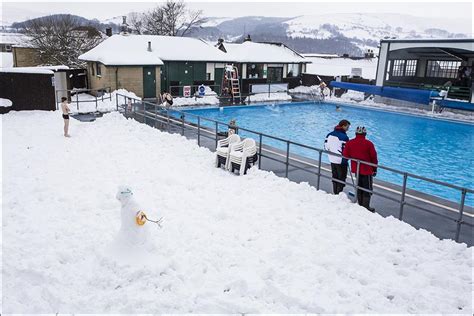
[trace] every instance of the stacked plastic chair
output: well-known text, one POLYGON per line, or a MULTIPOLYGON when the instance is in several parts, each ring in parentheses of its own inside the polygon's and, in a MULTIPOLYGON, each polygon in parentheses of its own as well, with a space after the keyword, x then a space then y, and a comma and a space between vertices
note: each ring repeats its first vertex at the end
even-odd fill
POLYGON ((218 169, 221 165, 225 165, 225 169, 228 169, 229 163, 229 156, 231 149, 232 145, 240 142, 240 138, 238 134, 233 134, 226 138, 218 141, 216 151, 216 167, 218 167, 218 169))
POLYGON ((227 167, 233 174, 235 170, 238 170, 240 175, 246 174, 247 169, 254 165, 258 157, 257 152, 256 141, 250 138, 247 138, 240 142, 233 144, 230 151, 229 155, 227 167))

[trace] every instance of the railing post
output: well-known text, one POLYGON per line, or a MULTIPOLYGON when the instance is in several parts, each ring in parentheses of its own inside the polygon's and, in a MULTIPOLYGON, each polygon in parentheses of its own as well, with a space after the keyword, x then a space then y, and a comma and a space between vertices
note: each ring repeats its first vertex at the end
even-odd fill
POLYGON ((405 202, 405 196, 406 192, 407 180, 408 176, 406 172, 403 175, 403 182, 401 198, 400 202, 399 219, 400 220, 402 220, 404 208, 405 202))
POLYGON ((155 103, 154 107, 155 109, 155 118, 154 127, 157 128, 157 117, 158 107, 155 103))
POLYGON ((262 152, 262 137, 263 139, 261 132, 259 135, 259 154, 258 167, 260 170, 261 166, 262 152))
POLYGON ((218 123, 216 120, 215 125, 215 148, 217 148, 218 140, 218 123))
POLYGON ((169 111, 170 110, 166 109, 167 121, 167 130, 169 134, 170 132, 170 120, 169 111))
POLYGON ((184 137, 184 123, 185 119, 184 114, 181 114, 182 125, 181 128, 182 126, 181 131, 181 133, 184 137))
POLYGON ((96 108, 96 112, 98 108, 97 96, 95 99, 96 108))
POLYGON ((289 161, 289 155, 290 143, 291 142, 287 141, 286 159, 285 166, 286 164, 285 173, 285 177, 288 177, 289 161))
POLYGON ((360 164, 360 160, 357 160, 356 174, 355 191, 357 204, 359 201, 359 197, 358 193, 359 189, 359 176, 360 164))
POLYGON ((457 226, 455 240, 456 242, 460 242, 459 241, 460 232, 463 221, 463 214, 465 201, 466 193, 466 189, 464 188, 463 187, 461 195, 461 199, 459 211, 459 217, 457 221, 457 226))
POLYGON ((79 111, 79 93, 76 93, 76 103, 77 111, 79 111))
POLYGON ((197 120, 198 134, 197 136, 198 146, 200 146, 200 116, 198 116, 197 120))
POLYGON ((322 152, 320 149, 319 153, 318 166, 317 183, 317 189, 318 191, 320 187, 321 171, 321 167, 322 161, 321 163, 322 157, 322 152))
MULTIPOLYGON (((116 95, 116 107, 117 113, 119 111, 118 106, 118 95, 116 95)), ((126 107, 127 109, 127 106, 126 107)))

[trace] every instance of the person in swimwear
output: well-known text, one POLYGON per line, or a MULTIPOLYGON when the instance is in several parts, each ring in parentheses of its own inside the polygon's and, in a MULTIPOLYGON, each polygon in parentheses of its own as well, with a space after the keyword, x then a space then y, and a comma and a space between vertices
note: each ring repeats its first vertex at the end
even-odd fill
POLYGON ((69 117, 70 109, 68 105, 67 99, 66 97, 62 97, 61 99, 62 103, 61 101, 62 116, 64 120, 64 136, 66 137, 70 137, 69 133, 68 135, 69 123, 69 117))

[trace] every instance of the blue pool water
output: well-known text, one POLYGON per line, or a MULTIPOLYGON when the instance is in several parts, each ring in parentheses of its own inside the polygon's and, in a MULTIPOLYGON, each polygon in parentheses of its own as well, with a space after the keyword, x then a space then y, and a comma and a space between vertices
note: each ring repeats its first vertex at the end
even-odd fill
MULTIPOLYGON (((341 111, 336 111, 334 104, 325 103, 321 104, 307 103, 296 103, 273 105, 215 108, 193 109, 185 111, 191 113, 223 122, 227 122, 231 119, 236 119, 238 126, 322 149, 327 134, 342 119, 348 119, 352 124, 347 136, 353 139, 356 126, 361 125, 366 126, 368 131, 367 138, 375 144, 379 157, 379 164, 456 185, 472 188, 471 178, 474 174, 474 125, 370 109, 346 105, 341 105, 341 111)), ((459 201, 461 192, 427 182, 410 179, 407 187, 455 201, 459 201)), ((401 185, 402 176, 386 171, 379 170, 377 178, 401 185)), ((292 146, 292 152, 317 159, 317 153, 292 146)), ((264 138, 263 143, 286 150, 286 143, 264 138)), ((467 200, 469 205, 473 205, 474 197, 468 193, 467 200)), ((255 135, 247 134, 240 132, 241 136, 250 136, 258 140, 255 135)), ((212 123, 200 123, 214 128, 212 123)), ((219 130, 226 130, 224 125, 219 130)), ((326 156, 323 161, 328 161, 326 156)))

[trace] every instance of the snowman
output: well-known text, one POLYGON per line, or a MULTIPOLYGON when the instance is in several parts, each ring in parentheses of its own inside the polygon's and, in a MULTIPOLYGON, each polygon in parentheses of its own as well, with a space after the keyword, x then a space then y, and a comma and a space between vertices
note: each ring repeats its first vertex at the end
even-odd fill
POLYGON ((120 244, 124 246, 144 246, 149 249, 153 244, 150 237, 150 229, 149 225, 145 225, 146 220, 144 216, 143 210, 134 198, 131 188, 127 186, 120 186, 116 195, 116 198, 121 202, 121 226, 117 238, 120 244))

